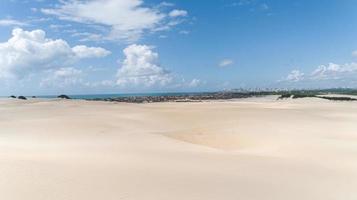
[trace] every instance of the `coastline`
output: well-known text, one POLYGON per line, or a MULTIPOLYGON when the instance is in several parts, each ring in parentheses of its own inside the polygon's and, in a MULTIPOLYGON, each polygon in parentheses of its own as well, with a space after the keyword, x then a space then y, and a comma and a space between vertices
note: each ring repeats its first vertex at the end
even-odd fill
MULTIPOLYGON (((234 91, 206 92, 193 92, 171 93, 139 93, 117 94, 98 94, 76 95, 67 95, 63 94, 59 95, 37 96, 9 96, 8 98, 19 99, 23 100, 40 98, 41 99, 78 99, 92 101, 124 102, 129 103, 143 103, 166 102, 198 102, 216 100, 226 100, 243 99, 255 97, 260 97, 276 95, 278 100, 309 98, 317 98, 335 101, 357 101, 357 92, 353 89, 325 89, 323 90, 282 90, 242 91, 234 91)), ((1 98, 5 98, 7 97, 0 97, 1 98)))

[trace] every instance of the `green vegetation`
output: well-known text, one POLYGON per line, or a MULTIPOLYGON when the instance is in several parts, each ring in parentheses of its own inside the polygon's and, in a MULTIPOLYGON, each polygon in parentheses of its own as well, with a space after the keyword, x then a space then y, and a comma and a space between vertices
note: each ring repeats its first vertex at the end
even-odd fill
POLYGON ((357 100, 356 98, 346 97, 329 97, 324 96, 320 97, 317 98, 320 98, 329 100, 338 101, 357 101, 357 100))
POLYGON ((302 98, 318 98, 335 101, 357 101, 357 90, 355 89, 327 89, 325 90, 298 90, 288 91, 276 92, 276 94, 279 94, 278 100, 289 98, 297 99, 302 98), (321 96, 324 95, 329 95, 327 94, 347 95, 356 95, 356 98, 348 97, 341 97, 321 96))
POLYGON ((278 99, 278 100, 283 99, 289 98, 292 97, 292 94, 282 94, 278 99))
POLYGON ((318 97, 316 95, 312 94, 293 94, 292 97, 293 99, 304 98, 311 97, 309 98, 318 97))

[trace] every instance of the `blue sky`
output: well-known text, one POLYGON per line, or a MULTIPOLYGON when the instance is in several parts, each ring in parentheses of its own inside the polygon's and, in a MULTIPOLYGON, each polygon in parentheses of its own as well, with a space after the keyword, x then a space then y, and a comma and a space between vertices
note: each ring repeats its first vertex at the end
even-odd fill
POLYGON ((41 0, 1 0, 0 5, 0 95, 21 94, 27 95, 56 94, 60 93, 75 94, 98 93, 157 92, 195 91, 211 91, 236 88, 306 88, 357 87, 357 0, 330 0, 326 1, 308 0, 275 1, 247 0, 178 1, 142 0, 91 0, 85 1, 73 0, 69 1, 41 0))

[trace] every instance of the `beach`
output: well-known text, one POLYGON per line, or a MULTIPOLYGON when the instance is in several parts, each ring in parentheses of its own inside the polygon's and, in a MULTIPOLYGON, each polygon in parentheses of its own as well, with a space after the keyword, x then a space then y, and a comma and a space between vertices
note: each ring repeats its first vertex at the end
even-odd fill
POLYGON ((287 200, 357 200, 357 102, 346 102, 312 98, 277 100, 277 96, 220 101, 145 103, 141 104, 75 100, 43 99, 30 99, 26 101, 13 99, 0 99, 0 195, 2 199, 15 200, 116 200, 120 199, 137 200, 218 200, 287 200))

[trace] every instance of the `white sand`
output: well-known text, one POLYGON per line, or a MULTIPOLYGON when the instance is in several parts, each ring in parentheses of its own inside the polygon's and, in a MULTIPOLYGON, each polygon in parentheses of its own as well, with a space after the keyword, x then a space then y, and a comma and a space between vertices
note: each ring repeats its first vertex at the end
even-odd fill
POLYGON ((262 99, 258 98, 226 102, 134 104, 77 101, 13 100, 0 100, 0 199, 9 200, 116 200, 121 199, 140 200, 357 200, 357 102, 333 102, 321 99, 305 99, 274 101, 275 97, 262 99))

